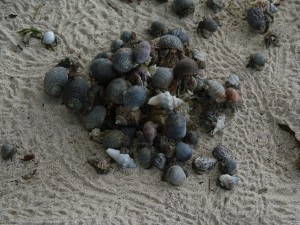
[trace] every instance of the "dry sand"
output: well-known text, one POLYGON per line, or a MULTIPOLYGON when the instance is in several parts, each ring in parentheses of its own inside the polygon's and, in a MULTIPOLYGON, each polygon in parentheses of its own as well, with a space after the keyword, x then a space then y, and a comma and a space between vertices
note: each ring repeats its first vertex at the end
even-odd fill
MULTIPOLYGON (((13 161, 0 161, 0 224, 210 224, 283 224, 287 225, 300 224, 300 172, 296 169, 295 160, 299 155, 299 147, 293 135, 280 129, 276 123, 286 123, 300 136, 300 83, 299 79, 300 71, 300 4, 299 0, 290 0, 280 7, 270 28, 282 37, 282 47, 265 49, 262 35, 254 34, 245 20, 245 11, 249 6, 249 1, 244 0, 228 1, 227 8, 218 14, 222 25, 212 38, 206 40, 196 34, 196 29, 201 17, 213 14, 206 7, 204 1, 195 0, 196 6, 195 13, 181 20, 171 11, 171 1, 166 4, 160 4, 153 0, 143 0, 139 5, 136 0, 131 4, 122 3, 118 0, 65 0, 57 1, 29 0, 25 1, 0 0, 0 23, 0 80, 1 134, 0 143, 11 143, 18 146, 18 152, 13 161), (231 191, 226 191, 216 186, 215 181, 218 176, 217 168, 207 175, 196 175, 191 168, 191 160, 183 166, 191 173, 183 186, 175 187, 160 181, 161 172, 154 168, 146 170, 139 167, 127 174, 117 169, 107 175, 98 175, 86 162, 89 157, 95 156, 104 157, 106 154, 99 144, 89 140, 89 134, 80 123, 79 119, 61 104, 62 100, 47 96, 43 90, 43 82, 44 74, 59 61, 71 53, 81 57, 80 61, 82 71, 86 71, 89 62, 100 51, 109 49, 110 40, 117 38, 123 30, 133 30, 146 40, 151 39, 146 30, 152 22, 161 19, 170 27, 183 27, 191 34, 191 45, 200 49, 207 53, 208 66, 206 72, 208 77, 224 81, 230 73, 237 73, 241 78, 243 101, 242 107, 228 123, 222 133, 213 137, 201 132, 201 142, 194 148, 194 156, 210 156, 214 147, 221 143, 229 147, 238 163, 240 181, 240 185, 231 191), (61 41, 54 52, 46 50, 38 40, 31 40, 30 45, 21 51, 16 47, 21 41, 16 31, 32 26, 37 27, 44 31, 53 30, 61 41), (263 71, 259 72, 245 68, 250 54, 257 51, 263 51, 267 56, 268 62, 263 71), (36 157, 35 161, 23 162, 19 159, 27 153, 34 153, 36 157), (24 180, 22 176, 34 172, 32 179, 24 180), (14 19, 6 17, 11 13, 18 15, 14 19), (208 189, 209 178, 214 192, 208 189), (263 188, 267 188, 266 192, 258 193, 263 188)), ((83 77, 88 77, 86 73, 82 73, 83 77)))

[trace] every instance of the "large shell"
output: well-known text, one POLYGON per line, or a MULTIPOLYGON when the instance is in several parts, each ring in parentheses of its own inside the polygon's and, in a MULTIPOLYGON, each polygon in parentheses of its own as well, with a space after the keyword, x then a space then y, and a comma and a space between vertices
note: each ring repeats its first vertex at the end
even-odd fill
POLYGON ((68 71, 66 68, 62 67, 55 67, 53 68, 45 74, 44 83, 44 89, 47 94, 54 96, 59 96, 62 92, 64 88, 68 82, 68 71))
POLYGON ((121 48, 117 50, 113 56, 112 60, 114 69, 121 73, 125 73, 130 71, 132 69, 134 61, 133 52, 134 51, 130 48, 121 48))
POLYGON ((166 89, 164 90, 168 89, 172 82, 174 77, 173 74, 173 70, 169 68, 163 67, 159 67, 154 74, 152 78, 152 86, 155 88, 166 89))
POLYGON ((141 64, 145 63, 148 59, 150 55, 151 48, 149 42, 145 41, 141 41, 134 49, 133 52, 135 60, 135 61, 137 64, 141 64))
POLYGON ((166 134, 168 137, 173 139, 176 140, 183 138, 186 134, 186 119, 184 115, 184 114, 177 112, 176 113, 169 115, 166 121, 166 134))
POLYGON ((188 33, 185 29, 181 28, 179 28, 172 30, 170 33, 170 34, 175 36, 179 38, 181 40, 182 44, 188 43, 190 40, 189 34, 188 33))
POLYGON ((160 37, 159 42, 159 47, 163 49, 174 49, 178 50, 182 52, 184 51, 183 45, 180 39, 177 37, 173 35, 164 35, 160 37))
POLYGON ((105 131, 103 138, 103 145, 105 148, 109 148, 120 149, 122 147, 124 147, 124 145, 126 142, 126 137, 122 131, 116 130, 112 130, 108 131, 105 131))
POLYGON ((219 168, 222 174, 226 174, 233 175, 237 173, 237 164, 235 160, 227 158, 223 159, 223 160, 219 162, 219 168))
POLYGON ((84 116, 82 120, 84 125, 85 126, 87 130, 91 130, 95 128, 100 128, 102 125, 106 115, 106 110, 104 106, 96 106, 92 108, 92 109, 88 114, 84 116))
POLYGON ((118 106, 116 109, 116 113, 115 124, 126 126, 138 127, 140 123, 142 115, 141 111, 140 110, 136 110, 134 111, 126 109, 124 106, 118 106))
POLYGON ((166 92, 159 94, 149 99, 148 104, 151 105, 158 107, 160 107, 166 110, 173 110, 184 103, 184 101, 171 95, 167 90, 166 92))
POLYGON ((147 97, 147 91, 145 87, 143 86, 136 85, 132 86, 125 91, 123 93, 123 103, 126 109, 133 110, 133 111, 138 109, 146 103, 147 97))
POLYGON ((143 131, 144 135, 148 142, 152 143, 152 142, 156 136, 157 134, 157 125, 152 122, 153 121, 149 121, 145 123, 143 127, 143 131))
POLYGON ((174 165, 169 168, 166 174, 166 180, 170 183, 176 186, 179 186, 183 184, 186 179, 186 175, 184 171, 180 166, 174 165))
POLYGON ((117 78, 117 74, 115 70, 113 69, 113 65, 111 61, 107 59, 103 58, 100 58, 93 61, 90 67, 90 76, 99 82, 99 84, 106 86, 114 79, 117 78))
POLYGON ((186 76, 188 76, 197 75, 199 72, 198 66, 196 62, 192 59, 188 58, 185 58, 177 62, 173 70, 174 76, 176 78, 182 78, 186 76))
POLYGON ((192 149, 189 145, 182 142, 178 142, 176 145, 175 152, 175 156, 178 161, 185 161, 189 160, 192 156, 192 149))
POLYGON ((66 86, 64 91, 63 102, 66 106, 74 111, 78 111, 83 107, 87 100, 87 93, 89 89, 89 86, 87 81, 85 80, 71 80, 66 86))
POLYGON ((115 104, 123 104, 123 92, 129 88, 131 84, 122 78, 117 78, 113 80, 112 80, 107 87, 106 91, 108 100, 109 100, 115 104))
POLYGON ((189 15, 190 14, 194 13, 195 9, 195 5, 193 1, 194 0, 174 0, 173 5, 173 6, 175 13, 181 17, 184 17, 189 15))
POLYGON ((205 158, 199 157, 195 159, 194 160, 192 166, 193 168, 196 172, 202 174, 200 173, 211 171, 214 166, 216 165, 217 161, 216 159, 212 158, 205 158))
POLYGON ((230 176, 229 174, 223 174, 225 175, 221 175, 219 179, 220 183, 221 186, 229 190, 232 190, 233 189, 235 185, 237 185, 239 181, 238 177, 234 176, 230 176))
POLYGON ((148 147, 144 147, 138 150, 138 158, 140 162, 141 163, 143 168, 147 169, 151 167, 152 165, 152 158, 151 149, 147 148, 148 147))
POLYGON ((2 144, 1 151, 1 155, 4 161, 5 160, 12 158, 12 157, 17 151, 17 150, 14 145, 8 144, 4 144, 3 146, 2 144))
POLYGON ((151 25, 149 32, 152 36, 156 38, 157 37, 159 37, 163 35, 167 34, 168 30, 168 29, 164 23, 160 21, 154 21, 151 25))
POLYGON ((209 96, 210 96, 217 102, 222 102, 226 101, 226 97, 225 90, 224 86, 218 81, 216 80, 209 80, 207 81, 208 87, 208 92, 209 96))
POLYGON ((267 29, 267 19, 264 13, 264 10, 260 7, 253 7, 255 8, 251 8, 247 11, 247 15, 246 18, 248 23, 252 28, 260 33, 264 33, 267 29))

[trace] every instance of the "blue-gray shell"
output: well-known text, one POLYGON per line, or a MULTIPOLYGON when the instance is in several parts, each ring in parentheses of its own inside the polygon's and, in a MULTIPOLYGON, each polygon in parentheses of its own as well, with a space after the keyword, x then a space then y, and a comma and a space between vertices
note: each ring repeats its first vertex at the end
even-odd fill
POLYGON ((138 109, 146 103, 147 97, 147 91, 145 87, 143 86, 136 85, 132 86, 125 91, 123 93, 123 103, 126 109, 132 110, 136 110, 138 109))
POLYGON ((184 114, 177 112, 173 114, 171 114, 169 115, 166 121, 166 136, 172 139, 177 140, 182 138, 185 137, 186 133, 186 119, 184 115, 184 114))
POLYGON ((111 43, 111 52, 114 52, 112 53, 116 52, 116 51, 124 46, 124 44, 123 40, 119 39, 115 39, 117 40, 113 40, 111 43))
POLYGON ((174 77, 173 74, 173 70, 169 68, 163 67, 159 67, 155 73, 152 78, 152 86, 155 88, 168 89, 172 82, 174 77))
POLYGON ((192 156, 192 149, 189 145, 182 142, 178 142, 176 145, 175 150, 175 156, 178 161, 185 161, 189 160, 192 156))
POLYGON ((159 42, 159 47, 165 49, 174 49, 178 50, 182 52, 184 51, 183 45, 180 39, 177 37, 173 35, 168 34, 160 37, 159 42))
POLYGON ((103 146, 106 148, 120 149, 122 146, 123 148, 126 143, 126 137, 122 131, 116 130, 111 130, 106 133, 103 138, 103 146))
POLYGON ((87 130, 91 130, 95 128, 101 128, 102 125, 106 115, 106 108, 103 106, 94 106, 91 111, 86 115, 82 118, 83 123, 85 127, 87 130))
POLYGON ((112 80, 108 86, 106 90, 107 96, 109 100, 115 104, 123 104, 123 92, 127 90, 130 86, 130 85, 127 81, 122 78, 117 78, 113 80, 112 80))
POLYGON ((219 162, 219 168, 222 174, 226 174, 233 175, 237 173, 237 164, 235 160, 227 158, 223 159, 223 160, 219 162))
POLYGON ((145 41, 142 41, 135 47, 133 51, 134 55, 135 61, 137 64, 142 64, 146 62, 150 56, 151 48, 149 42, 145 41))
POLYGON ((15 147, 16 146, 14 146, 10 144, 3 144, 1 148, 1 155, 4 160, 11 158, 17 151, 15 147))
POLYGON ((47 94, 54 96, 59 96, 62 92, 64 88, 68 82, 68 71, 66 68, 62 67, 55 67, 53 68, 45 74, 44 81, 44 89, 47 94))
POLYGON ((114 69, 121 73, 125 73, 130 71, 132 69, 134 61, 133 50, 130 48, 119 48, 115 53, 112 60, 114 69))
POLYGON ((166 180, 170 183, 176 186, 179 186, 183 184, 186 179, 186 175, 183 169, 179 166, 175 165, 176 166, 171 166, 168 170, 166 174, 166 180))
POLYGON ((138 157, 139 161, 142 165, 143 168, 147 169, 151 167, 152 165, 152 158, 151 149, 147 148, 148 147, 144 147, 140 149, 139 149, 138 153, 138 157))
POLYGON ((179 38, 181 40, 182 44, 188 43, 190 39, 188 32, 184 29, 182 28, 178 28, 173 30, 170 32, 170 34, 175 36, 179 38))
POLYGON ((105 86, 107 86, 113 79, 117 78, 117 72, 114 70, 113 65, 111 61, 105 58, 100 58, 93 61, 90 67, 90 77, 94 78, 97 81, 101 84, 105 86))

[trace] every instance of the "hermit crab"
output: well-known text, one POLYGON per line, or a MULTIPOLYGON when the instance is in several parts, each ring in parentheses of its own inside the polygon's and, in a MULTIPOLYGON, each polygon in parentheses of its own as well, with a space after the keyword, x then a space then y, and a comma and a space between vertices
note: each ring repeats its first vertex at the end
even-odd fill
POLYGON ((261 7, 253 7, 253 8, 248 9, 246 18, 249 25, 256 31, 261 34, 265 33, 268 31, 270 22, 273 22, 273 15, 267 10, 261 7))
POLYGON ((217 31, 219 24, 217 20, 212 18, 208 18, 204 17, 202 21, 200 21, 197 28, 197 33, 199 34, 200 32, 202 36, 206 39, 208 39, 212 34, 213 33, 217 31))

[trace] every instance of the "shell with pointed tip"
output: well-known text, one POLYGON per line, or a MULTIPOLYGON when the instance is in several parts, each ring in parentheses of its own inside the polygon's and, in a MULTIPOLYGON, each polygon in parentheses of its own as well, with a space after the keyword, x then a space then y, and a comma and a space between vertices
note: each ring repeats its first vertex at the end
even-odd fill
POLYGON ((162 22, 160 21, 154 21, 151 25, 149 32, 152 36, 156 38, 161 36, 167 34, 168 30, 167 26, 162 22))
POLYGON ((138 153, 138 157, 139 161, 142 165, 143 168, 148 169, 152 166, 152 156, 151 149, 147 148, 148 147, 144 147, 140 149, 139 149, 138 153))
POLYGON ((166 121, 166 127, 165 125, 166 131, 166 136, 170 138, 176 140, 183 138, 186 134, 186 119, 184 115, 184 114, 177 112, 176 113, 169 115, 166 121))
POLYGON ((220 146, 215 147, 212 153, 215 158, 219 161, 223 160, 227 158, 230 158, 230 150, 226 147, 222 145, 218 145, 220 146))
POLYGON ((213 158, 203 158, 199 157, 195 159, 194 160, 192 166, 194 170, 198 173, 206 172, 211 171, 216 164, 217 162, 217 160, 213 158))
POLYGON ((134 51, 130 48, 119 48, 114 54, 112 60, 113 66, 115 70, 121 73, 125 73, 130 71, 132 69, 134 61, 133 52, 134 51))
POLYGON ((149 99, 148 104, 154 106, 162 108, 166 110, 173 110, 184 103, 184 101, 171 95, 167 90, 166 92, 156 95, 149 99))
POLYGON ((50 45, 54 43, 56 38, 55 39, 55 35, 54 32, 50 31, 49 31, 45 33, 42 38, 42 43, 48 45, 50 45))
POLYGON ((177 62, 173 70, 174 76, 176 78, 182 78, 188 76, 197 75, 199 72, 198 66, 196 62, 192 59, 188 58, 185 58, 177 62))
POLYGON ((157 125, 152 122, 153 121, 149 121, 145 123, 143 127, 143 132, 145 137, 148 142, 152 143, 152 142, 157 135, 157 125))
POLYGON ((117 40, 113 40, 111 43, 111 52, 113 52, 113 53, 117 51, 119 49, 123 47, 124 43, 121 39, 115 39, 117 40))
POLYGON ((109 131, 105 131, 105 133, 103 137, 103 146, 106 148, 110 148, 121 149, 119 148, 124 147, 124 145, 126 142, 126 137, 122 131, 116 130, 111 130, 109 131))
POLYGON ((93 61, 90 67, 90 77, 93 78, 101 84, 105 86, 107 86, 113 79, 117 78, 117 74, 115 70, 113 69, 113 65, 111 61, 107 59, 103 58, 100 58, 93 61))
POLYGON ((17 150, 14 145, 8 144, 4 144, 3 146, 2 144, 1 151, 1 155, 4 161, 5 160, 12 158, 13 156, 17 151, 17 150))
POLYGON ((85 127, 87 130, 91 130, 95 128, 100 128, 102 125, 106 115, 106 110, 104 106, 94 106, 91 111, 86 115, 82 118, 83 123, 85 127))
POLYGON ((187 177, 184 171, 180 166, 174 165, 169 168, 166 174, 166 178, 167 182, 176 186, 178 186, 182 185, 185 181, 187 177))
POLYGON ((79 111, 83 107, 87 100, 87 95, 89 88, 88 82, 85 80, 71 80, 66 86, 64 90, 63 103, 70 109, 74 111, 79 111))
POLYGON ((206 57, 205 53, 200 51, 196 49, 192 49, 191 52, 191 57, 197 64, 199 69, 205 69, 206 67, 206 57))
POLYGON ((119 125, 135 127, 138 127, 142 118, 142 114, 140 110, 139 109, 134 111, 126 109, 125 107, 121 105, 116 108, 115 124, 119 125))
POLYGON ((114 103, 115 104, 123 104, 123 92, 127 90, 130 86, 130 83, 125 80, 122 78, 117 78, 113 80, 112 80, 107 87, 106 91, 108 100, 114 103))
POLYGON ((154 159, 153 162, 154 166, 162 170, 165 168, 166 164, 166 158, 164 154, 163 153, 159 153, 154 159))
POLYGON ((55 67, 53 68, 45 74, 44 83, 44 89, 47 94, 54 96, 59 96, 62 92, 64 88, 68 82, 68 71, 66 68, 62 67, 55 67))
POLYGON ((188 43, 190 40, 189 34, 188 33, 185 29, 181 28, 179 28, 172 30, 170 33, 170 34, 175 36, 179 38, 181 40, 182 44, 188 43))
POLYGON ((226 174, 233 175, 237 173, 237 164, 235 160, 228 158, 227 158, 223 159, 223 160, 219 162, 219 168, 222 174, 226 174))
POLYGON ((164 35, 160 37, 159 42, 159 47, 163 49, 175 49, 180 51, 181 52, 185 51, 184 50, 183 45, 180 39, 177 37, 173 35, 164 35))
POLYGON ((225 118, 226 118, 224 114, 220 115, 218 118, 217 116, 217 120, 215 124, 213 124, 214 128, 211 133, 213 135, 218 132, 222 130, 223 128, 224 130, 225 124, 225 118))
POLYGON ((146 62, 150 56, 151 47, 150 46, 149 42, 145 41, 141 41, 134 49, 133 52, 136 64, 142 64, 146 62))
POLYGON ((209 80, 207 81, 208 87, 208 92, 209 96, 210 96, 217 102, 222 102, 226 101, 226 97, 225 90, 224 86, 218 81, 216 80, 209 80))
POLYGON ((136 168, 136 165, 132 158, 127 154, 120 154, 120 151, 112 148, 109 148, 106 150, 107 154, 108 154, 118 163, 121 168, 136 168))
POLYGON ((182 142, 178 142, 176 145, 175 150, 175 156, 178 161, 185 161, 189 160, 192 156, 192 149, 189 145, 182 142))
POLYGON ((125 91, 123 93, 123 103, 126 109, 135 111, 136 110, 137 110, 146 103, 147 97, 147 91, 145 87, 143 86, 136 85, 132 86, 125 91))
POLYGON ((221 186, 229 190, 231 190, 235 187, 234 186, 238 185, 239 179, 239 178, 235 176, 231 176, 228 174, 223 174, 225 175, 221 175, 219 179, 220 183, 221 186))
POLYGON ((174 0, 173 5, 173 6, 175 13, 181 17, 185 17, 189 15, 189 14, 193 14, 195 10, 195 5, 193 1, 194 0, 174 0))
POLYGON ((152 85, 154 88, 158 88, 167 90, 171 84, 173 80, 174 76, 173 75, 173 70, 169 68, 163 67, 159 67, 154 74, 152 78, 152 85))

